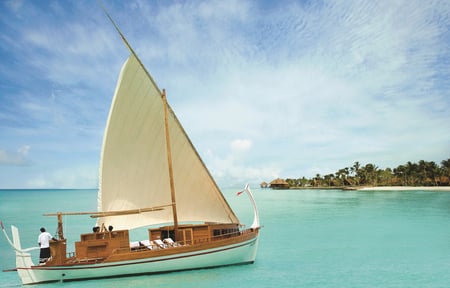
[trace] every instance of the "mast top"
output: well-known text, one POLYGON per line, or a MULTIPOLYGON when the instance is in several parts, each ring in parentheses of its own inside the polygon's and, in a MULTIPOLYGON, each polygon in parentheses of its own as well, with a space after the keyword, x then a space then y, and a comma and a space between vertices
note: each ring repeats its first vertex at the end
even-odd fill
POLYGON ((129 43, 125 36, 124 35, 121 31, 116 23, 110 15, 103 4, 101 0, 98 0, 101 7, 105 14, 113 25, 116 30, 120 36, 125 45, 128 49, 134 56, 145 72, 153 84, 157 89, 162 98, 162 94, 161 90, 145 67, 136 53, 129 43))

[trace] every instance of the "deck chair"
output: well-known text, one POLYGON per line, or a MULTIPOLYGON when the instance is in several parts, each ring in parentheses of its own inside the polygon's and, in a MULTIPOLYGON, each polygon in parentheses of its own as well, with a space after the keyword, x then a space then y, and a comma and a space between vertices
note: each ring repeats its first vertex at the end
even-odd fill
POLYGON ((140 240, 140 245, 144 246, 148 249, 151 250, 153 249, 153 245, 152 241, 148 240, 142 240, 141 242, 140 240))
POLYGON ((168 246, 159 239, 155 239, 157 240, 154 240, 154 243, 159 247, 163 249, 167 248, 168 246))
POLYGON ((162 241, 169 246, 173 247, 177 247, 178 245, 178 243, 174 242, 171 238, 167 238, 162 241))
POLYGON ((138 241, 132 241, 134 242, 130 242, 130 248, 131 250, 135 250, 139 249, 140 245, 140 242, 138 241))

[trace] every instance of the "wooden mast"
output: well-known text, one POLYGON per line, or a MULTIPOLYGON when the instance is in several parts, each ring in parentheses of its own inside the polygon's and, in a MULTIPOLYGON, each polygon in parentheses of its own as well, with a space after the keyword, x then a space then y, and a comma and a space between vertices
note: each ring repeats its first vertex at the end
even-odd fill
POLYGON ((170 135, 168 119, 168 107, 165 89, 163 89, 162 94, 163 103, 164 107, 164 114, 165 132, 167 152, 168 165, 169 171, 169 177, 171 194, 172 204, 173 215, 175 235, 174 234, 175 239, 178 231, 178 221, 176 205, 175 190, 173 174, 172 159, 171 147, 170 140, 170 135))
POLYGON ((57 213, 58 221, 58 236, 59 240, 64 240, 63 227, 62 213, 60 212, 57 213))

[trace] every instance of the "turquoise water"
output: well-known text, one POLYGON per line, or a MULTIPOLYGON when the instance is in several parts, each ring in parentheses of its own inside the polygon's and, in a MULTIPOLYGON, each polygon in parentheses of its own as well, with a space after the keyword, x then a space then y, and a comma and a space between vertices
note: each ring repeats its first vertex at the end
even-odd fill
MULTIPOLYGON (((339 191, 329 190, 277 191, 253 189, 260 211, 262 229, 258 254, 255 264, 157 275, 50 284, 46 287, 221 287, 450 287, 450 192, 412 191, 339 191)), ((96 190, 0 190, 0 217, 10 234, 10 225, 14 224, 20 229, 23 247, 35 246, 40 226, 45 226, 52 234, 56 227, 56 218, 42 216, 43 213, 62 211, 96 211, 96 190)), ((64 218, 66 237, 73 242, 92 227, 94 220, 84 216, 64 218)), ((224 190, 224 194, 243 223, 251 224, 251 206, 244 196, 234 197, 236 190, 224 190)), ((1 234, 0 239, 0 269, 13 268, 15 263, 14 255, 1 234)), ((19 287, 20 282, 15 272, 0 273, 0 287, 19 287)))

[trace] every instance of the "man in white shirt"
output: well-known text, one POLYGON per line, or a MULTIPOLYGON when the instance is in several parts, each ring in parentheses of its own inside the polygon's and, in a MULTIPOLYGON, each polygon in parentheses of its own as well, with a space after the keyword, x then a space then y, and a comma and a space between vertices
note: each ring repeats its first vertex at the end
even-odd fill
POLYGON ((40 228, 41 233, 38 238, 38 242, 40 247, 40 258, 39 263, 45 263, 50 257, 50 240, 54 239, 50 233, 46 232, 46 230, 43 226, 42 228, 40 228))

